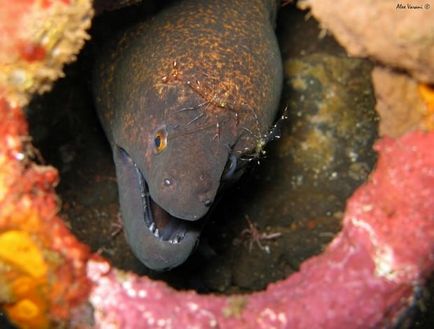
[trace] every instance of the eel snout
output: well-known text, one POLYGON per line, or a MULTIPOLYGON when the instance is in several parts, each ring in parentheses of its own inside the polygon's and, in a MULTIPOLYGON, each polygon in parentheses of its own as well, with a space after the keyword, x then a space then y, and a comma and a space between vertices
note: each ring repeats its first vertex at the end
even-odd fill
POLYGON ((183 173, 170 175, 162 173, 162 178, 158 179, 161 183, 155 184, 157 188, 155 190, 151 188, 150 194, 154 196, 154 201, 167 211, 172 216, 188 221, 195 221, 206 215, 214 201, 219 186, 220 178, 215 178, 206 173, 183 173))
POLYGON ((172 216, 187 221, 196 221, 201 219, 208 213, 216 198, 217 193, 221 186, 222 174, 228 161, 229 154, 227 148, 218 144, 210 139, 210 142, 206 136, 194 143, 185 139, 174 141, 167 151, 160 154, 153 159, 152 166, 147 171, 145 176, 148 186, 150 195, 155 203, 172 216), (189 150, 183 150, 184 145, 190 145, 189 150))

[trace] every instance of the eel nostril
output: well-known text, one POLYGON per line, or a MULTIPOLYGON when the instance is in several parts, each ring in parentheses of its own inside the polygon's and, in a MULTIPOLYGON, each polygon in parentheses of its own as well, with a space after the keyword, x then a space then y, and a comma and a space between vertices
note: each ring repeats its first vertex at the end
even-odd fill
POLYGON ((206 207, 210 207, 212 205, 213 201, 212 197, 210 197, 209 193, 203 193, 199 194, 199 201, 206 207))
POLYGON ((163 185, 168 187, 172 185, 173 183, 173 179, 169 178, 167 178, 167 177, 163 179, 163 185))

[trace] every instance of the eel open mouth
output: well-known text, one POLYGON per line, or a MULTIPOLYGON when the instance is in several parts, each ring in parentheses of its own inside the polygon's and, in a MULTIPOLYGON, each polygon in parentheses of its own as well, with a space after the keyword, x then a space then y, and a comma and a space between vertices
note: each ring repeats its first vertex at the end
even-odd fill
POLYGON ((197 234, 201 229, 203 220, 202 219, 194 222, 178 218, 171 215, 162 208, 151 198, 147 183, 141 171, 136 164, 125 150, 119 147, 119 152, 124 164, 131 166, 133 164, 136 177, 136 186, 141 199, 143 222, 147 228, 157 240, 171 244, 180 244, 187 234, 194 232, 197 234))
POLYGON ((198 229, 198 224, 190 221, 186 221, 175 217, 171 215, 162 208, 155 202, 154 202, 150 196, 147 184, 145 179, 139 168, 135 164, 135 168, 140 187, 144 213, 144 222, 146 226, 155 237, 161 240, 174 244, 180 243, 188 231, 198 229))

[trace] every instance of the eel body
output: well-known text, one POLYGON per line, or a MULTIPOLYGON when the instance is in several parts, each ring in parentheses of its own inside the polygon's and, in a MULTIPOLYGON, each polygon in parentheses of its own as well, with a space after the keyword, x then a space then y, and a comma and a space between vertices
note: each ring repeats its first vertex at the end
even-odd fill
POLYGON ((223 182, 238 176, 245 162, 255 157, 260 151, 277 112, 282 84, 282 63, 273 27, 279 0, 186 0, 164 10, 156 16, 121 33, 118 38, 107 46, 97 62, 94 74, 94 91, 97 111, 112 148, 118 182, 120 203, 126 237, 134 253, 147 267, 157 270, 166 270, 184 262, 197 242, 204 217, 213 203, 223 182))

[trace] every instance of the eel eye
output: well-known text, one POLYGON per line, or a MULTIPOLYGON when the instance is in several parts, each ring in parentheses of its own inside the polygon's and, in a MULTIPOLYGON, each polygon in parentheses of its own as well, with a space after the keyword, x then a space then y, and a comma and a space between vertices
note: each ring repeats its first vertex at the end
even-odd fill
POLYGON ((160 129, 155 133, 153 142, 154 144, 154 149, 156 153, 159 153, 165 150, 167 146, 167 133, 166 129, 162 128, 163 129, 160 129))

